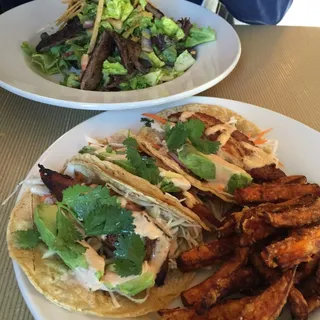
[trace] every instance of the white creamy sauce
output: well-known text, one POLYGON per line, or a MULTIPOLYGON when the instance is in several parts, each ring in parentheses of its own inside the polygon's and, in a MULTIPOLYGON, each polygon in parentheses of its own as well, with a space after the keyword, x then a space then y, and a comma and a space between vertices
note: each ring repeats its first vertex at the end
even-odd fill
POLYGON ((119 160, 126 160, 126 155, 124 154, 107 154, 109 155, 105 155, 107 161, 108 160, 112 161, 119 160))
POLYGON ((147 237, 152 240, 157 239, 162 236, 164 236, 164 233, 157 227, 155 225, 151 220, 150 222, 150 218, 140 212, 133 212, 133 215, 134 219, 133 223, 135 226, 135 233, 136 233, 143 237, 147 237))
POLYGON ((179 120, 183 122, 184 122, 189 118, 191 117, 196 113, 188 111, 184 111, 180 116, 179 120))
POLYGON ((73 270, 75 278, 82 286, 88 290, 94 291, 102 289, 104 285, 99 281, 96 275, 96 271, 95 269, 90 267, 87 269, 81 267, 77 267, 77 268, 73 270))
POLYGON ((221 147, 225 145, 228 141, 230 139, 231 135, 236 129, 234 126, 227 124, 219 124, 214 126, 213 126, 206 129, 205 134, 207 136, 214 134, 219 131, 221 131, 221 133, 218 138, 217 141, 219 141, 221 145, 221 147))
POLYGON ((170 171, 165 170, 161 168, 159 168, 161 177, 165 177, 169 179, 174 185, 182 190, 188 191, 191 187, 191 185, 189 181, 183 176, 177 173, 170 171))
POLYGON ((31 187, 30 190, 32 194, 35 194, 41 196, 47 195, 51 194, 49 189, 45 186, 38 185, 31 187))
POLYGON ((156 131, 159 132, 164 132, 164 130, 158 122, 152 122, 151 124, 151 128, 156 131))
POLYGON ((242 142, 242 146, 248 150, 254 151, 252 153, 252 154, 244 156, 243 158, 243 162, 247 169, 250 169, 264 167, 265 165, 276 164, 277 168, 278 166, 278 161, 274 154, 265 152, 264 150, 258 147, 252 145, 245 142, 242 142))

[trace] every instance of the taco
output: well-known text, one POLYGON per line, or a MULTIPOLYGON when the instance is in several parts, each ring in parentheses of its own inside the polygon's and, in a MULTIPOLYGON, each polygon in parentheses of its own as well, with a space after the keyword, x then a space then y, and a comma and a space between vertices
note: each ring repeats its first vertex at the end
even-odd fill
POLYGON ((212 207, 216 205, 217 199, 213 199, 211 195, 203 197, 192 185, 188 179, 165 164, 165 162, 151 156, 144 152, 144 148, 139 146, 136 136, 129 130, 122 130, 106 138, 99 140, 88 138, 89 144, 83 147, 73 159, 75 161, 82 161, 96 165, 108 175, 117 179, 128 185, 132 186, 141 192, 178 209, 185 215, 197 221, 204 229, 208 230, 213 226, 218 226, 220 222, 213 213, 212 207))
POLYGON ((105 173, 97 164, 74 159, 66 163, 62 174, 40 166, 40 176, 47 190, 42 187, 40 196, 37 188, 32 188, 25 193, 12 212, 7 231, 7 239, 10 256, 18 263, 36 289, 52 302, 67 309, 105 317, 134 317, 158 310, 165 306, 185 289, 193 278, 193 274, 182 274, 175 267, 175 259, 179 253, 202 242, 202 227, 198 222, 167 203, 145 194, 105 173))
POLYGON ((218 106, 195 104, 190 104, 164 110, 155 115, 149 114, 144 115, 156 121, 156 125, 147 126, 141 129, 136 138, 140 147, 146 153, 161 161, 170 169, 182 175, 196 188, 203 191, 212 193, 224 200, 230 202, 234 202, 233 194, 235 189, 246 187, 254 181, 264 182, 274 180, 286 175, 279 167, 279 161, 275 155, 277 142, 265 139, 264 135, 270 130, 262 131, 254 124, 232 111, 218 106))

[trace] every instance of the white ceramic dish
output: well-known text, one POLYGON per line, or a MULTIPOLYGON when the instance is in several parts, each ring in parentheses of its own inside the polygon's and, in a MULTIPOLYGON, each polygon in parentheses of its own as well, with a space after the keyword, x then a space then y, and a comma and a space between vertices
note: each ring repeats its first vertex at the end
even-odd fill
POLYGON ((147 107, 174 101, 192 96, 213 86, 225 78, 235 67, 240 57, 241 49, 239 38, 233 28, 225 20, 206 9, 184 0, 153 0, 154 4, 164 11, 167 15, 178 19, 182 17, 190 17, 192 22, 200 26, 211 26, 216 32, 217 38, 215 42, 207 43, 197 47, 198 55, 196 62, 187 72, 180 77, 172 81, 150 88, 139 90, 123 92, 104 92, 84 91, 62 86, 41 75, 30 68, 20 46, 23 41, 28 41, 35 46, 40 40, 40 34, 53 26, 54 22, 64 11, 66 7, 60 0, 35 0, 5 13, 0 16, 0 39, 1 47, 0 72, 0 86, 14 93, 33 100, 58 106, 80 109, 101 110, 114 110, 147 107))
MULTIPOLYGON (((278 139, 280 145, 278 155, 285 167, 285 171, 289 174, 304 174, 312 181, 320 183, 320 172, 318 168, 320 161, 320 149, 315 147, 319 144, 320 133, 294 120, 274 112, 248 104, 229 100, 203 97, 194 97, 178 102, 150 108, 144 111, 153 112, 166 108, 189 103, 199 103, 219 105, 235 111, 257 124, 262 129, 273 127, 272 132, 268 135, 273 139, 278 139)), ((125 128, 138 129, 141 125, 140 121, 141 115, 141 110, 129 110, 127 111, 102 113, 80 124, 65 134, 44 152, 28 174, 27 178, 38 175, 38 168, 36 164, 40 163, 52 169, 61 169, 65 161, 77 152, 82 146, 86 144, 85 135, 92 137, 105 137, 120 129, 125 128)), ((19 287, 30 310, 36 320, 54 320, 58 319, 79 320, 92 320, 98 318, 82 314, 72 313, 56 306, 47 300, 35 290, 17 264, 13 263, 19 287)), ((196 281, 201 281, 208 276, 208 272, 198 274, 196 281)), ((320 310, 311 316, 310 320, 320 319, 320 310)), ((137 319, 157 319, 156 314, 137 319)), ((289 316, 284 312, 280 320, 290 320, 289 316)), ((179 298, 173 304, 173 306, 179 305, 179 298)), ((25 191, 22 189, 18 197, 25 191)))

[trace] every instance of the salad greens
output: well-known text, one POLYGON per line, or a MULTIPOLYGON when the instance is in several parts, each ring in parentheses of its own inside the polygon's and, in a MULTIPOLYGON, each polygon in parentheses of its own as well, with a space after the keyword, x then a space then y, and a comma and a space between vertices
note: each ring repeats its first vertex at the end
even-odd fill
POLYGON ((67 14, 65 20, 58 20, 63 23, 62 29, 51 35, 43 32, 40 43, 34 48, 26 42, 22 43, 21 47, 24 53, 30 57, 30 63, 46 75, 61 74, 64 79, 61 84, 68 87, 100 91, 135 90, 154 86, 163 82, 170 81, 186 72, 196 62, 196 51, 193 47, 206 42, 215 41, 215 31, 209 27, 199 27, 185 18, 176 21, 171 17, 166 16, 159 10, 145 0, 109 0, 99 4, 95 1, 87 0, 84 6, 71 16, 67 14), (99 46, 99 42, 106 31, 111 33, 113 39, 106 56, 96 58, 95 52, 99 46), (83 79, 86 74, 89 78, 95 78, 94 84, 86 85, 83 79), (99 77, 92 76, 99 73, 99 77), (92 47, 92 41, 96 45, 92 47), (87 51, 93 49, 92 53, 87 51))

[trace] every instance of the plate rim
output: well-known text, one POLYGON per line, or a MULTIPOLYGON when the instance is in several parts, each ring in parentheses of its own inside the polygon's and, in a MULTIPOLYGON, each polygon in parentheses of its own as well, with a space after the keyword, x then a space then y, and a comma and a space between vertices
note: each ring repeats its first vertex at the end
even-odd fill
MULTIPOLYGON (((27 99, 38 102, 47 104, 52 106, 77 109, 82 110, 95 110, 99 111, 124 109, 122 110, 144 108, 150 106, 154 106, 163 104, 167 102, 173 102, 193 96, 210 88, 221 82, 224 79, 232 72, 238 63, 242 52, 241 42, 239 36, 232 26, 225 20, 215 13, 204 7, 196 5, 193 3, 187 3, 193 5, 201 10, 206 10, 216 17, 217 20, 227 28, 230 27, 233 33, 235 42, 234 44, 237 48, 236 54, 231 64, 217 77, 203 84, 185 91, 180 92, 164 97, 137 101, 117 102, 86 102, 84 97, 83 101, 66 100, 44 96, 38 93, 33 93, 24 88, 17 87, 14 85, 6 82, 2 79, 0 79, 0 86, 8 91, 27 99)), ((21 5, 11 10, 12 12, 16 9, 30 5, 33 5, 41 0, 36 0, 21 5)), ((2 15, 4 16, 9 15, 11 9, 2 15)))
MULTIPOLYGON (((313 133, 318 135, 320 138, 320 132, 297 120, 278 112, 259 106, 249 103, 235 100, 205 96, 196 96, 181 100, 175 105, 194 103, 218 105, 223 105, 224 108, 228 108, 235 110, 231 107, 227 107, 226 104, 236 104, 240 109, 235 111, 241 115, 242 115, 242 111, 241 106, 245 106, 257 110, 275 115, 278 117, 294 123, 313 133)), ((36 304, 32 303, 32 295, 27 288, 25 284, 28 279, 18 264, 18 263, 12 260, 14 272, 19 289, 28 308, 35 320, 45 320, 36 304)), ((62 140, 66 135, 70 134, 71 131, 76 130, 97 118, 110 114, 114 114, 128 112, 140 113, 141 110, 138 109, 134 110, 124 110, 103 112, 92 117, 80 123, 69 130, 62 135, 49 146, 40 156, 28 172, 25 178, 26 179, 30 176, 32 172, 42 158, 45 158, 52 148, 62 140)), ((16 206, 24 191, 22 187, 18 194, 15 204, 16 206)), ((156 107, 159 110, 167 108, 169 106, 161 105, 156 107)), ((148 109, 155 109, 154 105, 148 109)), ((94 316, 88 315, 88 317, 96 318, 94 316)), ((76 312, 70 313, 76 316, 76 312)), ((63 311, 71 312, 65 309, 63 311)), ((43 295, 41 298, 46 299, 43 295)), ((33 286, 31 290, 35 290, 33 286)), ((248 115, 244 115, 246 118, 248 115)))

